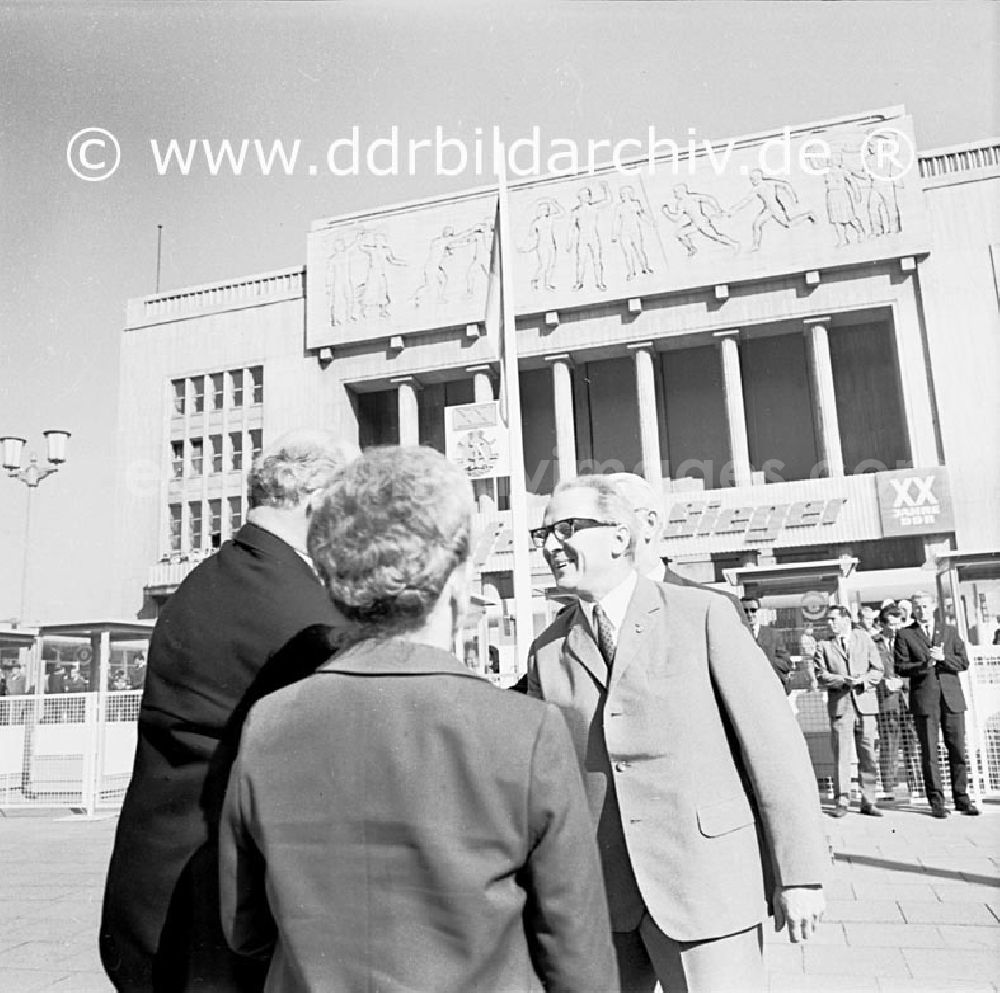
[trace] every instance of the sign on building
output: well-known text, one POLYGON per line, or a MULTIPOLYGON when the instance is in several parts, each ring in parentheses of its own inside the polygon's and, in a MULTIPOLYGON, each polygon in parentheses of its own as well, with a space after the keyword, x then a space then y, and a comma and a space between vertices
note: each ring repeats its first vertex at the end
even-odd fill
POLYGON ((955 527, 947 469, 943 467, 930 467, 877 474, 878 500, 882 530, 885 537, 946 533, 954 531, 955 527))
POLYGON ((509 476, 509 453, 507 430, 501 417, 499 400, 445 407, 446 444, 446 456, 457 464, 473 479, 509 476))

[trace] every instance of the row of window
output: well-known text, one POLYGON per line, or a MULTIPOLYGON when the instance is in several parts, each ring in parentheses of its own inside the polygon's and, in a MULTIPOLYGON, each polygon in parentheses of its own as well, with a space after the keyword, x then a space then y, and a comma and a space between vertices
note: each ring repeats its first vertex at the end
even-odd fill
POLYGON ((263 366, 258 365, 249 368, 223 371, 171 381, 173 409, 174 416, 182 416, 189 410, 193 413, 241 408, 246 404, 263 404, 263 366))
POLYGON ((225 538, 235 534, 243 524, 243 497, 233 496, 225 499, 213 499, 206 501, 190 501, 185 504, 179 503, 169 505, 169 533, 170 549, 172 553, 205 551, 219 547, 225 538), (183 547, 186 518, 187 548, 183 547))
MULTIPOLYGON (((234 431, 226 435, 218 434, 208 436, 209 450, 206 464, 205 439, 201 437, 172 440, 171 445, 172 477, 176 479, 201 476, 205 474, 216 474, 232 471, 242 471, 244 463, 245 440, 243 431, 234 431)), ((246 434, 249 444, 250 462, 260 455, 262 448, 262 429, 250 429, 246 434)))

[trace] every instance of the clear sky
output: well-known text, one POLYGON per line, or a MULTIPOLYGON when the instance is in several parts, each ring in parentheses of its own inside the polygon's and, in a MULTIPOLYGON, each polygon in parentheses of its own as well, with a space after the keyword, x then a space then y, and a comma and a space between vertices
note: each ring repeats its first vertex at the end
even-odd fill
MULTIPOLYGON (((899 104, 913 114, 921 150, 999 134, 1000 5, 987 3, 467 3, 457 4, 0 4, 0 434, 21 434, 43 456, 42 430, 57 426, 73 432, 68 465, 36 491, 28 614, 51 622, 104 615, 117 609, 107 590, 115 527, 113 504, 118 406, 118 350, 127 299, 154 291, 157 223, 164 226, 162 289, 305 263, 306 232, 312 219, 482 184, 474 177, 438 178, 430 167, 411 177, 273 175, 156 175, 149 140, 296 139, 320 162, 328 143, 358 127, 375 138, 397 124, 403 138, 433 136, 435 125, 465 140, 497 123, 508 140, 528 135, 537 124, 546 138, 642 138, 652 123, 660 136, 717 139, 899 104), (121 143, 121 165, 105 182, 83 182, 67 166, 66 147, 71 135, 88 126, 108 129, 121 143)), ((0 476, 0 620, 17 615, 26 488, 0 476)))

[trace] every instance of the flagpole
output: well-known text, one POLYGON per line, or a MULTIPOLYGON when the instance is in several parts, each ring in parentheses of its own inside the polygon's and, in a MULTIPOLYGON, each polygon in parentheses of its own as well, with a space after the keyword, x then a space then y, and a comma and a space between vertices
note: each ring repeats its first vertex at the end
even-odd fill
POLYGON ((530 554, 528 535, 527 495, 525 478, 514 299, 512 286, 513 274, 509 261, 509 248, 513 244, 510 232, 509 203, 504 156, 504 150, 497 165, 498 185, 498 246, 500 279, 501 371, 506 410, 509 445, 511 525, 512 529, 514 608, 518 674, 526 670, 528 649, 534 638, 534 630, 530 554))

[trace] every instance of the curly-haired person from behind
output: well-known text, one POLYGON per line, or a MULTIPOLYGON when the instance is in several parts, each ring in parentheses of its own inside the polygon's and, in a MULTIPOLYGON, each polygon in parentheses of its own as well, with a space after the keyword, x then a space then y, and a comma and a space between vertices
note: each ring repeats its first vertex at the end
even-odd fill
POLYGON ((359 639, 308 678, 262 699, 249 714, 229 783, 220 833, 220 879, 223 928, 234 951, 271 958, 266 990, 287 993, 350 993, 370 990, 439 993, 522 993, 537 990, 607 993, 618 988, 599 858, 567 728, 555 707, 497 689, 468 670, 452 651, 469 600, 472 493, 468 480, 458 468, 430 448, 371 448, 335 478, 312 516, 308 547, 336 609, 359 627, 359 639))

